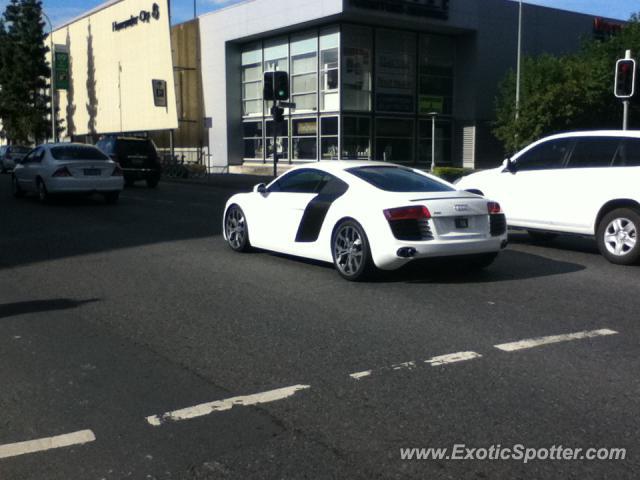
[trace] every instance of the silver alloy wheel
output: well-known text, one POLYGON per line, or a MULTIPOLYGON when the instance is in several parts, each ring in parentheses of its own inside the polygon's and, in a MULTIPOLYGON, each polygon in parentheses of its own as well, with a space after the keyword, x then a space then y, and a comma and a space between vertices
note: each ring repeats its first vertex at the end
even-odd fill
POLYGON ((237 207, 232 207, 227 214, 225 225, 225 233, 230 246, 234 249, 240 249, 244 243, 246 235, 246 222, 242 211, 237 207))
POLYGON ((344 275, 351 276, 358 272, 364 260, 363 249, 363 241, 361 235, 355 227, 347 224, 340 228, 336 234, 333 247, 334 251, 334 257, 338 268, 344 275))
POLYGON ((635 249, 637 238, 637 227, 632 221, 626 218, 616 218, 608 224, 604 232, 604 242, 607 249, 610 253, 616 256, 623 256, 635 249))

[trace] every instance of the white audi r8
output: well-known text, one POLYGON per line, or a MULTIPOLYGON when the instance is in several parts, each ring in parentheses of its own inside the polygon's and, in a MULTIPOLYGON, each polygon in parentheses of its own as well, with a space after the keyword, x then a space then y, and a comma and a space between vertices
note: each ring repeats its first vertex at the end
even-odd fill
POLYGON ((506 221, 499 204, 472 193, 457 190, 454 186, 436 177, 415 169, 383 162, 327 161, 293 168, 267 185, 257 184, 252 192, 233 195, 227 202, 223 219, 224 238, 233 250, 243 252, 253 247, 326 262, 333 262, 340 275, 348 280, 363 280, 380 270, 394 270, 414 260, 431 257, 469 256, 469 265, 482 268, 490 265, 507 242, 506 221))

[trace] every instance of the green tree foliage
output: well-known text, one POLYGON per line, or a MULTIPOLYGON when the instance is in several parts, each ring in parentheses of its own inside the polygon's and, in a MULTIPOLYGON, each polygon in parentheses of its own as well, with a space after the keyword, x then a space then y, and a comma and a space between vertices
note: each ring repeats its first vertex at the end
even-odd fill
MULTIPOLYGON (((635 57, 640 53, 640 18, 636 13, 620 33, 603 41, 593 40, 585 42, 579 53, 562 56, 543 55, 536 57, 524 57, 522 62, 519 119, 515 120, 515 101, 516 77, 513 71, 509 71, 502 83, 496 103, 496 118, 494 133, 503 144, 506 151, 511 154, 524 146, 544 136, 562 131, 582 129, 621 129, 622 115, 622 104, 613 94, 614 71, 616 59, 624 57, 625 50, 631 49, 635 57)), ((629 125, 640 129, 640 101, 632 99, 629 125)))
POLYGON ((0 31, 0 115, 6 135, 11 141, 20 143, 37 142, 47 138, 51 135, 48 103, 50 99, 48 93, 50 69, 46 60, 46 55, 49 49, 45 44, 44 22, 42 20, 42 4, 40 0, 11 0, 3 15, 0 31))

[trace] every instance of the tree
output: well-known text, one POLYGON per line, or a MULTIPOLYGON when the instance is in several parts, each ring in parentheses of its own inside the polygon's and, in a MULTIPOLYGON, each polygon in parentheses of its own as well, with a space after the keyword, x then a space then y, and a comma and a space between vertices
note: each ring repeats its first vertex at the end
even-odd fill
MULTIPOLYGON (((496 118, 494 133, 503 144, 506 151, 512 153, 529 143, 547 135, 563 131, 581 129, 616 129, 621 127, 622 113, 621 103, 613 96, 613 79, 615 63, 618 58, 624 57, 625 50, 629 49, 640 54, 640 17, 636 14, 619 34, 603 41, 593 40, 585 42, 578 53, 561 56, 543 55, 536 57, 524 57, 522 67, 519 118, 515 120, 515 96, 516 78, 513 71, 508 72, 501 85, 496 104, 496 118)), ((640 125, 640 108, 632 103, 629 125, 640 125)))

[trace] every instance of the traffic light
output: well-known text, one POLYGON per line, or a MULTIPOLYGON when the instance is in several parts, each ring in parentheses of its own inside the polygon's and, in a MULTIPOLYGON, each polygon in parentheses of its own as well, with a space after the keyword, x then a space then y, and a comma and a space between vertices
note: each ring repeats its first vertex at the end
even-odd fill
POLYGON ((284 121, 284 109, 278 106, 274 106, 271 108, 271 112, 274 122, 279 123, 285 122, 284 121))
POLYGON ((633 96, 635 92, 635 78, 636 62, 632 59, 620 59, 616 62, 615 83, 615 88, 614 93, 617 98, 629 98, 633 96))
POLYGON ((283 71, 277 71, 273 72, 264 72, 263 93, 263 97, 265 101, 280 100, 289 100, 289 82, 288 73, 283 71))

